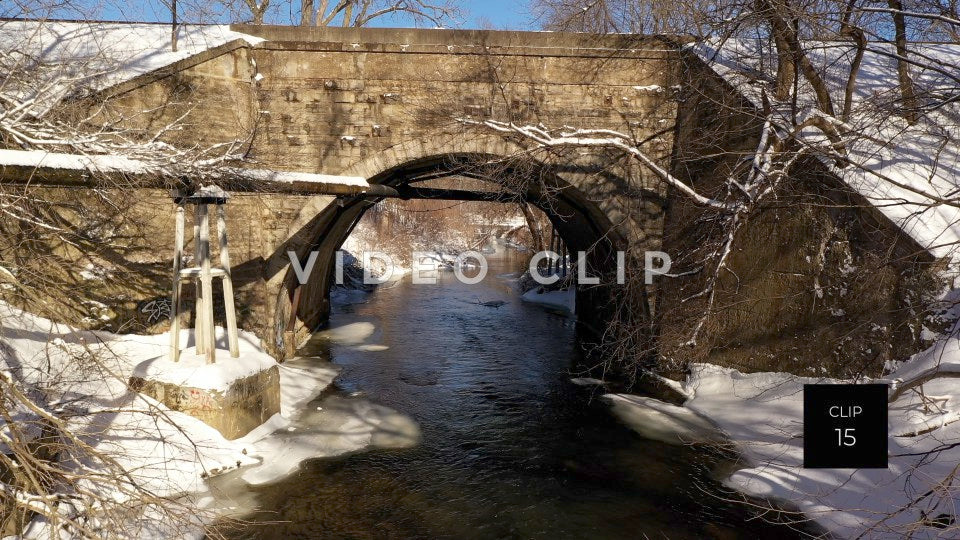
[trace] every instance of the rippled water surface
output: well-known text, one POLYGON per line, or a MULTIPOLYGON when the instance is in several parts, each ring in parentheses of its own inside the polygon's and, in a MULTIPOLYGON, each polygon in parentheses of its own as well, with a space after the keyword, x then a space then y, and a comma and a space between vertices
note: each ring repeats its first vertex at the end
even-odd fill
POLYGON ((701 449, 670 445, 641 438, 615 419, 593 389, 570 384, 570 369, 578 359, 574 319, 520 301, 501 274, 516 268, 516 261, 492 259, 489 279, 470 287, 444 273, 438 286, 412 285, 407 278, 395 286, 382 288, 358 304, 335 306, 332 326, 371 322, 375 331, 363 341, 387 348, 340 344, 313 347, 311 353, 329 359, 344 368, 337 382, 341 396, 322 396, 312 406, 360 391, 364 398, 410 415, 421 425, 421 442, 412 448, 388 450, 374 449, 336 458, 315 459, 304 463, 299 472, 281 481, 253 489, 259 511, 245 518, 254 522, 230 534, 247 538, 556 538, 788 538, 795 535, 789 529, 764 523, 737 505, 722 502, 710 471, 719 465, 701 449), (477 301, 506 300, 500 308, 477 305, 477 301))

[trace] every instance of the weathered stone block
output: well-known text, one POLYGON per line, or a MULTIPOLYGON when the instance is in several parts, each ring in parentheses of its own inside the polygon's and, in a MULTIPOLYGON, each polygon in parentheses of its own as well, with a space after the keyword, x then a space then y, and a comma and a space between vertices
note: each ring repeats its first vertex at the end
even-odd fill
POLYGON ((155 399, 173 410, 183 412, 199 419, 216 429, 228 439, 235 439, 244 435, 280 411, 280 393, 279 370, 276 365, 270 368, 232 382, 226 390, 198 388, 134 376, 130 381, 131 388, 155 399))

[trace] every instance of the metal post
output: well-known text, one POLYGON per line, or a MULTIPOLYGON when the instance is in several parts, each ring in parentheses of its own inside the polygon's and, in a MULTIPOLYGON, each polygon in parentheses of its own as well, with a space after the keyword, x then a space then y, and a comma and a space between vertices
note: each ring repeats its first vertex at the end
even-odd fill
POLYGON ((177 14, 177 0, 172 0, 171 9, 171 48, 173 52, 177 52, 178 48, 177 29, 178 25, 177 14))
POLYGON ((560 250, 560 241, 559 236, 555 228, 553 228, 552 233, 552 241, 551 250, 558 255, 554 260, 552 265, 554 274, 559 274, 560 266, 559 252, 560 250))

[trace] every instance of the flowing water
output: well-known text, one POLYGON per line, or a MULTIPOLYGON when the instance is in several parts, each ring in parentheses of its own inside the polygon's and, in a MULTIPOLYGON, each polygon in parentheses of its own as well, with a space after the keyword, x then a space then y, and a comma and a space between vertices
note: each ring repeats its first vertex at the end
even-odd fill
POLYGON ((671 445, 642 438, 615 419, 595 388, 572 385, 570 369, 580 360, 572 317, 522 302, 501 273, 516 270, 518 260, 493 258, 488 279, 472 286, 459 283, 451 273, 443 273, 438 285, 412 285, 409 276, 366 297, 364 303, 335 306, 331 326, 371 322, 377 331, 366 340, 384 347, 313 343, 310 353, 342 366, 337 394, 320 396, 311 406, 333 399, 367 399, 412 416, 422 429, 417 445, 403 449, 370 449, 341 457, 313 459, 302 464, 299 472, 273 484, 252 488, 257 511, 244 517, 251 522, 228 534, 240 538, 479 538, 787 538, 797 536, 792 530, 763 522, 740 505, 727 502, 713 472, 723 465, 717 456, 697 447, 671 445), (496 300, 507 302, 498 309, 477 303, 496 300))

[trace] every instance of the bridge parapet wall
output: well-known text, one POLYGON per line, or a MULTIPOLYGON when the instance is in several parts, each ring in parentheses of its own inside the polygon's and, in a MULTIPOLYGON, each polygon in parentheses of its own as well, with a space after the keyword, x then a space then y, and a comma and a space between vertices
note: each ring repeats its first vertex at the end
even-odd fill
MULTIPOLYGON (((623 52, 589 49, 568 50, 542 47, 497 47, 381 42, 267 42, 250 50, 261 78, 256 91, 260 116, 254 146, 255 158, 278 168, 305 167, 337 175, 365 159, 398 144, 429 137, 440 128, 457 132, 453 117, 488 118, 549 125, 631 130, 641 138, 672 125, 676 108, 672 98, 674 78, 670 52, 663 50, 623 52)), ((655 146, 667 156, 671 142, 669 129, 655 146)))

